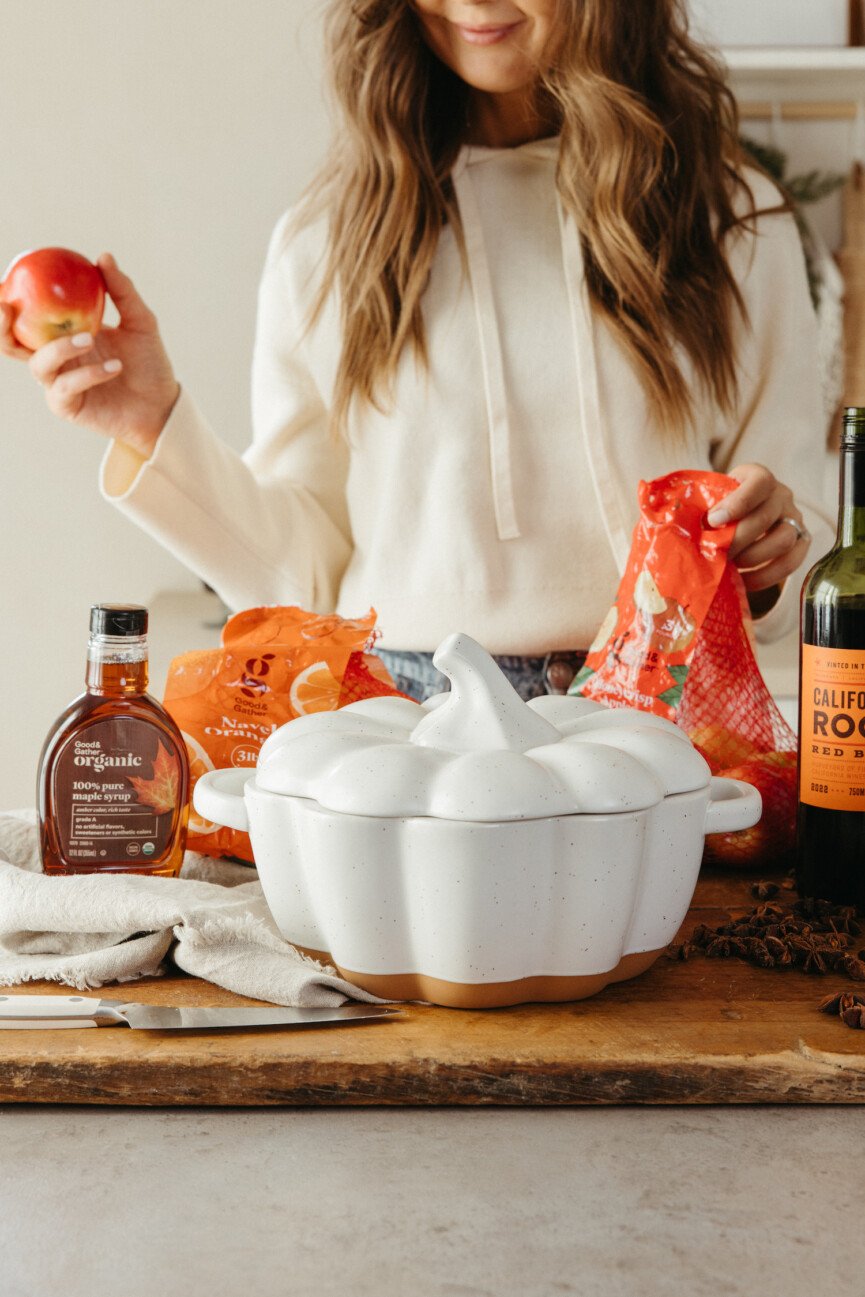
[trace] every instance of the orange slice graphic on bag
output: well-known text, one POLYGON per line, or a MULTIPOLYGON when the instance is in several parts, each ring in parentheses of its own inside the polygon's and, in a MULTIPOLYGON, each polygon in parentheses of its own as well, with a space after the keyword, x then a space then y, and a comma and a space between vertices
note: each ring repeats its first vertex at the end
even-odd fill
POLYGON ((320 660, 306 668, 297 675, 290 688, 289 700, 297 715, 333 710, 337 709, 341 688, 340 681, 335 677, 326 663, 320 660))

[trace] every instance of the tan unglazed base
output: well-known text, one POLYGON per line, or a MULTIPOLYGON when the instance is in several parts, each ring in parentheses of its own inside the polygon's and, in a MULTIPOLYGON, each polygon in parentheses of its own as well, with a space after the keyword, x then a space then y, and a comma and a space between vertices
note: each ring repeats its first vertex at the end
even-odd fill
POLYGON ((334 962, 331 954, 327 951, 306 947, 293 942, 294 947, 302 954, 320 963, 333 966, 334 962))
MULTIPOLYGON (((624 956, 614 969, 599 974, 574 976, 537 976, 503 982, 464 984, 418 974, 377 975, 358 972, 336 965, 339 972, 347 981, 383 999, 407 1001, 420 1001, 455 1008, 495 1008, 533 1002, 557 1002, 579 1000, 596 994, 610 984, 639 976, 653 964, 662 951, 658 949, 624 956)), ((305 951, 326 962, 332 962, 330 956, 323 952, 305 951)))

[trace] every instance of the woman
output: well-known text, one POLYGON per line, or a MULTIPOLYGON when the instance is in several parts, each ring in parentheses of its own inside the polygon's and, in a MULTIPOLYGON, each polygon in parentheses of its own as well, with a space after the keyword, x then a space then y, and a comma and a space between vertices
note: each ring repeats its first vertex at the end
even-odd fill
MULTIPOLYGON (((442 687, 428 655, 449 631, 466 629, 495 654, 525 697, 543 690, 547 656, 587 646, 611 600, 636 519, 636 483, 683 466, 727 470, 741 483, 709 521, 738 520, 734 553, 766 637, 790 624, 797 597, 789 576, 801 565, 816 527, 823 457, 814 324, 796 228, 771 183, 745 167, 737 143, 734 105, 713 60, 689 39, 682 0, 333 0, 329 20, 330 67, 343 121, 318 184, 274 233, 262 281, 253 374, 254 443, 242 458, 220 442, 177 383, 150 310, 109 255, 99 260, 121 318, 119 328, 48 344, 27 359, 55 413, 112 437, 101 478, 104 494, 214 586, 231 607, 280 601, 352 615, 376 604, 385 658, 403 688, 420 698, 442 687)), ((6 312, 2 342, 6 354, 28 356, 13 345, 6 312)))

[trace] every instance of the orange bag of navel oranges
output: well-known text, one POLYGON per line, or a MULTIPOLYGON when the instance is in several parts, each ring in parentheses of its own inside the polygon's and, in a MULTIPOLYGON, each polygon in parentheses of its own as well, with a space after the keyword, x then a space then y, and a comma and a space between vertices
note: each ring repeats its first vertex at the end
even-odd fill
POLYGON ((754 654, 751 616, 742 579, 728 555, 736 524, 711 529, 705 515, 740 484, 734 479, 711 471, 680 471, 639 485, 640 518, 616 599, 569 691, 609 705, 635 707, 673 720, 688 734, 715 774, 724 774, 756 785, 763 798, 763 819, 751 829, 707 837, 706 860, 746 868, 763 868, 788 862, 794 844, 796 796, 796 740, 765 685, 754 654))
MULTIPOLYGON (((364 698, 398 693, 381 660, 369 652, 377 636, 374 609, 358 620, 319 615, 294 607, 271 606, 248 609, 230 618, 222 630, 222 645, 219 649, 189 652, 171 661, 163 703, 183 732, 191 764, 190 797, 198 778, 206 771, 230 767, 255 767, 262 743, 277 728, 300 715, 337 708, 364 698)), ((215 856, 228 855, 253 861, 248 835, 201 819, 191 806, 188 839, 189 849, 215 856)))

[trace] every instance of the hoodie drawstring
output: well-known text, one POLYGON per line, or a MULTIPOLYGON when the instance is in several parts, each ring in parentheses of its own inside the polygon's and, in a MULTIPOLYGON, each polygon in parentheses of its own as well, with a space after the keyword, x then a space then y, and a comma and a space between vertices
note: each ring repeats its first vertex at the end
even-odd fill
POLYGON ((582 430, 593 488, 609 542, 620 577, 624 573, 630 549, 630 533, 621 508, 620 497, 614 482, 607 446, 606 429, 600 398, 594 331, 594 318, 588 291, 581 241, 574 220, 564 209, 561 199, 557 194, 557 201, 565 279, 571 315, 578 383, 582 430))
POLYGON ((479 336, 482 372, 487 410, 492 491, 498 538, 507 541, 521 537, 516 518, 512 476, 510 421, 499 332, 497 322, 490 274, 478 204, 468 169, 464 165, 455 167, 452 177, 460 211, 479 336))

